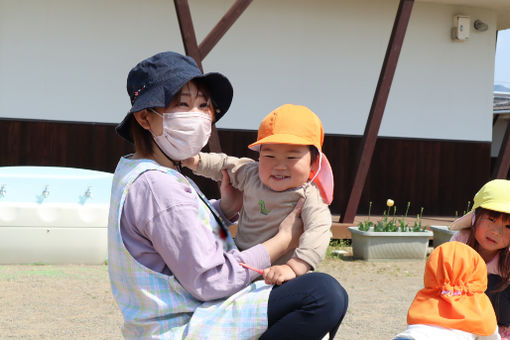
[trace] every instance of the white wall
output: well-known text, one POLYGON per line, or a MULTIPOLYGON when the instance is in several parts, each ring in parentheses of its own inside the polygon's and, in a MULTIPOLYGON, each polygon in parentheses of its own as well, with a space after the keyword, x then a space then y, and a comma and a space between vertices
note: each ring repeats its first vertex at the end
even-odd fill
MULTIPOLYGON (((320 0, 316 1, 294 0, 258 0, 253 2, 203 62, 205 70, 225 73, 233 82, 235 95, 231 110, 217 125, 224 128, 256 129, 264 116, 277 106, 287 102, 307 105, 321 117, 327 133, 358 135, 363 134, 399 0, 320 0)), ((140 60, 157 52, 168 49, 184 52, 172 0, 137 1, 133 0, 0 0, 0 117, 80 121, 119 122, 130 106, 125 90, 125 79, 130 68, 140 60)), ((494 63, 496 14, 490 10, 416 2, 379 134, 385 136, 487 141, 492 139, 492 94, 494 63), (473 32, 467 42, 454 42, 449 38, 453 15, 460 13, 482 19, 490 25, 487 32, 473 32)), ((234 1, 191 0, 190 5, 198 40, 202 40, 234 1)))
POLYGON ((172 46, 182 52, 183 50, 173 2, 168 0, 137 1, 133 0, 0 0, 0 117, 99 122, 119 122, 130 107, 125 87, 127 73, 139 60, 172 46))
POLYGON ((496 40, 495 23, 495 13, 491 11, 449 6, 416 3, 395 77, 394 82, 381 128, 383 134, 394 136, 412 137, 417 134, 430 138, 492 141, 492 113, 494 65, 496 40), (471 16, 471 20, 480 19, 489 24, 489 31, 479 32, 472 29, 470 37, 466 42, 453 42, 448 35, 453 16, 460 13, 471 16))

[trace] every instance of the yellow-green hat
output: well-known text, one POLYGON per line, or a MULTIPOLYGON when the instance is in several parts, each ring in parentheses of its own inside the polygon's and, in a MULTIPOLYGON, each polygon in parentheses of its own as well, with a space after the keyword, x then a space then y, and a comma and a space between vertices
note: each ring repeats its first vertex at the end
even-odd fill
POLYGON ((471 227, 473 221, 475 209, 479 207, 503 213, 510 214, 510 181, 503 179, 496 179, 488 182, 478 191, 474 197, 473 207, 471 211, 451 224, 450 229, 454 230, 458 230, 471 227))

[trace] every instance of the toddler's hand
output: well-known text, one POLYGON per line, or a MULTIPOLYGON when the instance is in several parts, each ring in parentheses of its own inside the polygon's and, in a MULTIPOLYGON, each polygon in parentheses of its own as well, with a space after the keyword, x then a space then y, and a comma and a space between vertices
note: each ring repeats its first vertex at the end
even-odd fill
POLYGON ((296 277, 295 273, 290 266, 286 265, 276 265, 268 268, 264 269, 263 274, 264 281, 268 284, 272 284, 281 285, 283 282, 288 281, 296 277))
POLYGON ((198 167, 198 164, 200 159, 199 155, 196 155, 192 157, 181 161, 181 164, 186 167, 194 171, 196 171, 198 167))

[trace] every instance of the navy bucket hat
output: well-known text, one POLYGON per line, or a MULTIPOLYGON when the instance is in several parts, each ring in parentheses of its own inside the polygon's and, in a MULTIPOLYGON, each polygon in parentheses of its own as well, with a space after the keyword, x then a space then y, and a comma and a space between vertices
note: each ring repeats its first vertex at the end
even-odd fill
POLYGON ((228 79, 223 75, 215 72, 202 74, 193 58, 173 52, 162 52, 140 62, 129 72, 127 79, 127 90, 132 106, 122 122, 116 126, 117 133, 129 142, 134 143, 130 130, 130 125, 133 118, 133 113, 149 108, 162 107, 167 107, 173 98, 185 84, 194 79, 200 79, 204 82, 210 93, 215 112, 216 122, 224 115, 230 106, 233 95, 233 89, 228 79))

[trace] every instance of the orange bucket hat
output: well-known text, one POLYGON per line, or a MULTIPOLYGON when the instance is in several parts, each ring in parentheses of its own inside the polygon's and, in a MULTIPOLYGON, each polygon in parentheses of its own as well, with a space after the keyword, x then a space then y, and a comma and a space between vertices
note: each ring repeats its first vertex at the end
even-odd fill
POLYGON ((485 262, 475 250, 461 242, 447 242, 433 250, 426 263, 424 278, 424 288, 418 292, 408 311, 407 324, 425 324, 460 330, 482 336, 489 336, 495 332, 497 325, 496 316, 488 296, 484 293, 487 288, 487 271, 485 262))
POLYGON ((318 116, 307 107, 299 105, 286 104, 277 108, 264 118, 259 127, 257 141, 248 146, 251 150, 260 151, 261 144, 282 144, 305 145, 312 145, 316 147, 319 153, 319 167, 317 172, 310 174, 310 178, 317 185, 326 204, 331 204, 333 199, 334 183, 332 168, 327 158, 321 151, 324 139, 324 133, 322 124, 318 116))

